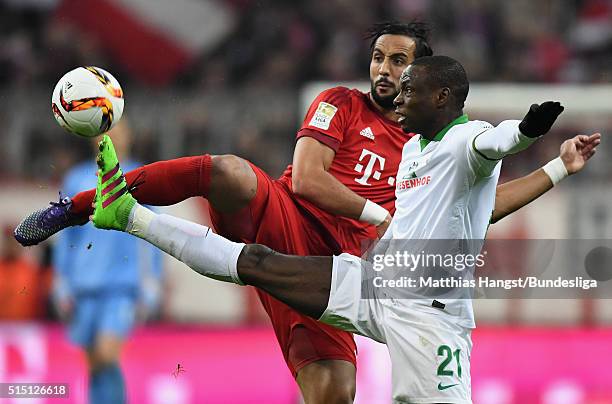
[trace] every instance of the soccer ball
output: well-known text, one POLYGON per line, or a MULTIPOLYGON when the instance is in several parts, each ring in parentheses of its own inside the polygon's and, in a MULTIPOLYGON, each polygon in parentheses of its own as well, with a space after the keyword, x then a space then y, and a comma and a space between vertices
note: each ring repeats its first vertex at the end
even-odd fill
POLYGON ((52 96, 52 110, 55 118, 60 126, 71 133, 85 137, 94 137, 109 131, 121 118, 124 106, 123 92, 118 81, 108 72, 98 67, 88 66, 86 67, 79 67, 65 74, 58 82, 54 89, 52 96))

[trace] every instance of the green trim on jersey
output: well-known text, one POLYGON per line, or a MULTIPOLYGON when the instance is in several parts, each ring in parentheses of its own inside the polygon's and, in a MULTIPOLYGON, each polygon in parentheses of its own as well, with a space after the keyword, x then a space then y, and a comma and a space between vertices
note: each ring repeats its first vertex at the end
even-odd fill
POLYGON ((426 139, 421 136, 420 141, 420 148, 422 152, 426 146, 432 141, 440 141, 453 126, 466 123, 469 121, 468 114, 464 114, 452 120, 449 124, 436 134, 432 140, 426 139))

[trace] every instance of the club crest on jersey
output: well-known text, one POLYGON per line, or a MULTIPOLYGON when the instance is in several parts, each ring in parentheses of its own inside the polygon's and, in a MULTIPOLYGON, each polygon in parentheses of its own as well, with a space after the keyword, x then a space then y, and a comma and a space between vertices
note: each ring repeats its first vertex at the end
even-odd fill
POLYGON ((416 171, 419 166, 419 162, 417 161, 413 161, 408 168, 406 176, 405 174, 402 179, 406 179, 415 178, 417 177, 416 171))
POLYGON ((331 104, 324 102, 320 102, 313 116, 310 121, 309 125, 325 130, 329 129, 330 122, 337 112, 338 108, 331 104))
POLYGON ((360 135, 372 140, 376 139, 375 138, 374 134, 370 127, 366 127, 366 128, 360 131, 360 135))

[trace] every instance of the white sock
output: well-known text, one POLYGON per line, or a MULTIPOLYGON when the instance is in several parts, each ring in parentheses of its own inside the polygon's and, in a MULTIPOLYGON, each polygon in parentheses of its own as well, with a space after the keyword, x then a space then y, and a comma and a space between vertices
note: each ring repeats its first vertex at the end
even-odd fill
POLYGON ((165 214, 157 214, 137 203, 131 211, 126 231, 147 241, 181 261, 200 274, 218 280, 240 284, 244 284, 239 278, 237 271, 237 260, 245 244, 232 242, 214 233, 208 227, 165 214))

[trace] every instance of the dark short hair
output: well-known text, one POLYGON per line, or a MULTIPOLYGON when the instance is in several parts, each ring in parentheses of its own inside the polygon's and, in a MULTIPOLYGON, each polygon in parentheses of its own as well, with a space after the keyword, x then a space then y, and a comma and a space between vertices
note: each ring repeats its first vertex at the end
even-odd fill
POLYGON ((390 21, 373 24, 366 32, 365 39, 370 39, 371 41, 370 48, 373 49, 378 38, 383 35, 401 35, 406 36, 414 40, 416 45, 414 56, 416 58, 433 55, 433 52, 428 42, 429 38, 429 34, 431 30, 430 26, 426 23, 414 20, 408 23, 403 23, 395 21, 390 21))
POLYGON ((414 60, 411 65, 423 67, 426 71, 427 81, 437 88, 448 87, 456 101, 459 108, 463 108, 466 99, 469 91, 469 83, 467 75, 461 63, 451 57, 445 56, 428 56, 414 60))

